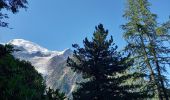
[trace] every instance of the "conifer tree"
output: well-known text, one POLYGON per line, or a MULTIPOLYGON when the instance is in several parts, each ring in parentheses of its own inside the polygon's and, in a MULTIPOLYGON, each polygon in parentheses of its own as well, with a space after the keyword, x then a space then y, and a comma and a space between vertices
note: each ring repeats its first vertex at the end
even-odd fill
POLYGON ((117 47, 113 42, 113 38, 112 37, 108 40, 107 41, 108 32, 109 31, 104 29, 102 24, 101 24, 96 27, 96 31, 93 33, 93 37, 91 41, 89 41, 86 37, 84 41, 83 40, 84 47, 82 48, 79 47, 77 43, 72 46, 75 48, 72 58, 68 58, 67 62, 68 66, 72 68, 73 70, 74 71, 82 75, 83 81, 79 83, 78 84, 78 88, 73 93, 73 99, 76 100, 127 100, 135 100, 139 98, 145 98, 147 95, 143 92, 138 93, 138 92, 133 90, 137 90, 136 88, 141 87, 138 85, 130 85, 124 84, 127 80, 128 79, 138 77, 141 75, 137 73, 128 74, 124 75, 123 73, 133 64, 133 61, 127 61, 129 58, 129 56, 125 57, 123 57, 120 53, 116 51, 117 47))
POLYGON ((169 57, 170 51, 169 45, 170 33, 169 35, 168 31, 170 28, 170 22, 168 21, 161 25, 156 21, 157 16, 151 12, 149 8, 150 4, 149 4, 148 0, 127 0, 127 8, 125 12, 124 17, 129 21, 124 25, 123 26, 124 31, 125 29, 124 37, 128 44, 125 49, 127 51, 131 53, 136 64, 137 65, 139 66, 140 72, 143 72, 149 76, 144 79, 148 79, 149 83, 150 85, 150 83, 154 85, 153 91, 151 92, 155 93, 156 90, 158 95, 159 100, 163 100, 164 99, 169 100, 168 97, 166 90, 165 83, 165 77, 163 73, 166 72, 166 67, 170 65, 169 64, 170 56, 169 57))

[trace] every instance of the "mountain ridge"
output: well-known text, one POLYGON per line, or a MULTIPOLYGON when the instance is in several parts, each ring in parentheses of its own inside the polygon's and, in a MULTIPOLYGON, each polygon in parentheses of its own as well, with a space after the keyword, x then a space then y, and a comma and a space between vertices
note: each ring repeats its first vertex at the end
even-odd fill
POLYGON ((17 59, 24 60, 31 62, 31 63, 39 73, 41 73, 44 78, 46 82, 47 87, 50 87, 54 89, 58 88, 62 90, 61 91, 66 93, 68 97, 71 97, 71 92, 74 90, 76 82, 79 81, 80 77, 68 67, 67 68, 66 63, 67 57, 72 56, 73 53, 71 49, 68 48, 62 51, 52 51, 40 46, 37 44, 27 40, 21 39, 12 39, 14 40, 10 40, 7 44, 9 44, 13 46, 15 50, 16 49, 20 51, 15 51, 13 54, 17 59))

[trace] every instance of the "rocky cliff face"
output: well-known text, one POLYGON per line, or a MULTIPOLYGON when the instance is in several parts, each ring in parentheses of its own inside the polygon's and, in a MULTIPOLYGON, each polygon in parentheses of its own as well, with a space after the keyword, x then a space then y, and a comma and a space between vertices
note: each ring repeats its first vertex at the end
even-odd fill
POLYGON ((47 86, 55 89, 57 88, 61 89, 61 91, 65 92, 70 98, 71 96, 71 92, 74 90, 75 84, 79 79, 80 81, 80 77, 77 76, 76 73, 72 72, 72 71, 68 66, 67 68, 66 63, 67 57, 72 55, 72 51, 69 49, 67 49, 63 51, 51 51, 36 44, 32 42, 26 40, 20 39, 15 39, 10 41, 7 43, 13 45, 15 49, 20 50, 18 51, 13 53, 14 56, 19 59, 28 61, 32 63, 32 64, 38 72, 42 74, 46 82, 46 84, 47 86))

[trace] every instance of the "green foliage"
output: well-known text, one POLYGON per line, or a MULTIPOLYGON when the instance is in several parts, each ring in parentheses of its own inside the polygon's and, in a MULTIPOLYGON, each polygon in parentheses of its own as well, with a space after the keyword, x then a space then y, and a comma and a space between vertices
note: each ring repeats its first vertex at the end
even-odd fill
POLYGON ((3 48, 2 44, 0 50, 1 55, 0 62, 0 96, 1 100, 24 100, 34 100, 32 99, 40 100, 42 97, 44 92, 45 86, 43 83, 43 79, 41 75, 39 74, 38 73, 30 63, 25 61, 21 61, 17 59, 16 59, 10 54, 11 52, 11 46, 4 46, 3 48))
POLYGON ((5 46, 0 44, 0 58, 6 55, 7 54, 11 54, 14 50, 12 46, 10 45, 5 45, 5 46))
POLYGON ((65 93, 61 92, 59 92, 59 89, 56 89, 54 92, 54 90, 49 88, 46 92, 46 100, 65 100, 66 98, 65 93))
POLYGON ((118 46, 114 46, 112 35, 109 40, 107 40, 108 30, 104 29, 102 24, 101 24, 96 27, 96 31, 93 33, 93 37, 91 41, 89 41, 86 37, 84 41, 83 40, 84 48, 80 48, 77 44, 72 45, 75 49, 73 54, 73 58, 68 58, 67 63, 69 67, 70 67, 76 72, 82 75, 84 81, 80 83, 78 83, 78 88, 77 90, 73 92, 73 99, 76 100, 123 100, 127 99, 134 100, 141 98, 145 98, 146 94, 143 92, 138 93, 137 88, 140 88, 140 85, 135 84, 131 85, 127 84, 126 83, 128 79, 134 79, 141 76, 141 74, 137 73, 135 73, 127 74, 126 71, 129 67, 133 65, 133 61, 127 61, 129 60, 129 56, 125 57, 116 51, 117 47, 118 46))
POLYGON ((169 64, 170 56, 169 58, 170 52, 169 44, 170 36, 169 32, 170 26, 170 21, 168 21, 162 24, 163 25, 158 24, 157 19, 156 21, 157 16, 151 12, 149 8, 150 4, 147 0, 127 0, 127 8, 125 12, 124 17, 129 21, 122 27, 124 31, 125 29, 124 37, 128 44, 125 48, 126 51, 131 53, 132 57, 135 61, 135 67, 138 67, 139 71, 148 75, 145 78, 146 82, 147 80, 149 86, 151 82, 154 85, 152 91, 154 93, 156 92, 158 95, 157 99, 158 98, 161 100, 163 100, 163 98, 167 98, 165 99, 168 100, 165 83, 166 77, 164 76, 164 72, 166 72, 166 67, 170 65, 169 64))
POLYGON ((11 54, 14 50, 12 46, 10 45, 4 45, 6 46, 0 45, 0 100, 63 100, 66 98, 64 93, 60 93, 59 90, 53 91, 55 90, 49 89, 50 90, 46 92, 47 95, 45 95, 45 92, 46 87, 44 84, 42 76, 38 73, 30 63, 25 61, 21 61, 17 59, 14 58, 11 54))

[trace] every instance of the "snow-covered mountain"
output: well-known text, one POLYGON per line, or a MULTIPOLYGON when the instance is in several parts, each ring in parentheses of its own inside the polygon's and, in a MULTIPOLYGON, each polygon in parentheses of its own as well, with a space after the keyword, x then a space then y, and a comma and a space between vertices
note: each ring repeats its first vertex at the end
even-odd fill
POLYGON ((42 47, 35 43, 22 39, 15 39, 10 41, 7 43, 15 46, 13 47, 19 51, 14 52, 13 55, 17 58, 19 59, 28 61, 32 63, 32 64, 39 73, 41 73, 46 81, 46 85, 55 89, 58 88, 62 90, 64 92, 69 96, 70 96, 73 89, 74 89, 75 83, 76 82, 81 79, 70 69, 70 68, 66 66, 66 61, 67 57, 72 55, 72 51, 70 49, 66 49, 63 51, 51 51, 47 49, 42 47))

